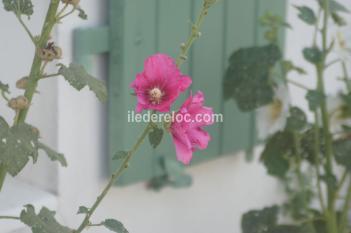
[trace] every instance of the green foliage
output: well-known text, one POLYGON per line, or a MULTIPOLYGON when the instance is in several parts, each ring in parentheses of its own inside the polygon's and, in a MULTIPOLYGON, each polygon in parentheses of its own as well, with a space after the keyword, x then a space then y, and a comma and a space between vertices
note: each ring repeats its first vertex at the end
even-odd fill
POLYGON ((178 162, 168 158, 160 157, 159 161, 160 165, 162 171, 160 175, 153 178, 148 182, 148 188, 158 191, 165 187, 170 186, 168 187, 180 188, 189 187, 192 183, 192 177, 184 173, 184 167, 178 162))
POLYGON ((293 62, 288 60, 284 60, 283 62, 282 60, 282 65, 284 70, 284 74, 285 72, 286 74, 292 71, 295 71, 302 75, 308 74, 307 73, 304 69, 293 64, 293 62))
POLYGON ((268 141, 265 146, 265 148, 261 155, 261 159, 266 167, 269 174, 280 178, 284 178, 289 169, 289 157, 292 153, 294 141, 292 132, 287 131, 282 131, 284 132, 279 132, 273 135, 268 141))
POLYGON ((5 84, 0 81, 0 92, 9 93, 9 85, 7 84, 5 84))
POLYGON ((38 154, 38 134, 34 131, 32 126, 26 124, 22 124, 10 127, 4 119, 0 117, 0 163, 5 167, 7 172, 14 176, 18 174, 22 170, 29 160, 31 156, 35 161, 38 154))
POLYGON ((81 19, 86 20, 88 19, 88 16, 83 9, 79 8, 77 10, 79 11, 79 15, 78 15, 81 19))
POLYGON ((295 131, 299 131, 304 129, 307 123, 307 118, 305 113, 304 112, 304 111, 297 107, 291 107, 290 110, 290 115, 287 120, 287 124, 286 127, 288 130, 295 131))
POLYGON ((7 11, 9 11, 14 13, 17 15, 25 15, 29 17, 30 16, 33 14, 33 5, 31 0, 3 0, 4 9, 7 11))
POLYGON ((334 142, 334 149, 335 159, 338 164, 345 167, 350 170, 351 170, 351 140, 349 139, 340 139, 334 142))
POLYGON ((80 206, 78 210, 77 214, 85 214, 89 213, 89 209, 88 208, 84 206, 80 206))
MULTIPOLYGON (((333 13, 337 12, 344 13, 350 13, 349 9, 337 1, 335 0, 329 0, 329 11, 333 13)), ((324 0, 318 0, 319 4, 322 9, 325 9, 324 4, 324 0)))
POLYGON ((73 87, 79 91, 83 89, 83 88, 87 86, 91 89, 90 90, 94 92, 99 100, 103 102, 107 100, 107 89, 105 85, 102 81, 96 79, 86 72, 86 71, 82 65, 71 63, 68 68, 64 64, 59 64, 60 67, 59 72, 70 84, 73 87))
POLYGON ((39 214, 36 214, 35 211, 34 207, 31 205, 27 205, 20 215, 20 220, 25 224, 31 228, 33 233, 73 233, 73 230, 61 225, 56 221, 55 216, 55 212, 51 211, 45 207, 44 207, 40 210, 39 214))
POLYGON ((303 55, 305 59, 311 63, 316 65, 320 63, 322 61, 323 57, 323 52, 317 47, 311 47, 309 48, 305 48, 303 51, 303 55))
POLYGON ((306 98, 308 102, 309 108, 312 112, 313 111, 317 110, 320 106, 322 102, 325 98, 324 94, 316 90, 309 90, 306 95, 306 98))
POLYGON ((164 133, 163 129, 161 128, 159 128, 155 126, 149 134, 148 136, 149 140, 149 141, 151 145, 154 149, 158 147, 157 146, 161 143, 164 133))
POLYGON ((281 53, 279 49, 276 45, 267 45, 267 46, 247 48, 238 50, 239 51, 234 52, 229 61, 230 65, 226 72, 223 85, 225 99, 233 98, 237 102, 239 109, 245 112, 251 111, 259 107, 263 106, 272 102, 274 94, 273 87, 270 78, 272 68, 281 57, 281 53))
POLYGON ((262 209, 264 210, 254 210, 244 214, 242 218, 242 222, 241 224, 243 233, 267 233, 271 232, 276 225, 277 223, 277 217, 279 208, 277 206, 273 206, 273 207, 262 209))
POLYGON ((38 142, 38 149, 39 149, 43 150, 52 161, 58 161, 63 167, 67 167, 67 162, 63 154, 57 152, 52 149, 46 145, 40 142, 38 142))
POLYGON ((122 223, 114 219, 106 219, 103 223, 104 226, 108 229, 114 232, 119 233, 128 233, 127 229, 126 229, 122 223))
POLYGON ((315 25, 317 21, 317 18, 313 10, 310 8, 306 6, 295 6, 295 8, 299 11, 299 15, 298 16, 301 20, 310 25, 315 25))

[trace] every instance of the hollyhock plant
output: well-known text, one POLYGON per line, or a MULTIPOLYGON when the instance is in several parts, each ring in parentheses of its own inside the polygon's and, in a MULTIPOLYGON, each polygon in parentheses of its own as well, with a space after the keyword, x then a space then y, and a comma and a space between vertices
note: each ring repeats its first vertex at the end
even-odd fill
POLYGON ((211 125, 214 123, 212 118, 213 112, 212 108, 207 107, 203 106, 204 102, 204 97, 203 93, 199 91, 194 96, 190 95, 190 96, 183 104, 180 109, 175 116, 175 121, 173 121, 170 127, 170 131, 172 135, 175 146, 177 157, 178 160, 187 165, 191 161, 193 152, 198 149, 202 150, 207 148, 208 144, 211 139, 209 133, 204 130, 203 127, 211 125))
POLYGON ((131 83, 131 87, 134 89, 138 102, 135 111, 140 112, 145 109, 154 110, 161 112, 169 112, 171 106, 181 93, 185 91, 190 85, 192 81, 191 81, 190 77, 183 75, 175 63, 174 59, 164 54, 155 54, 146 59, 144 66, 144 71, 138 74, 137 75, 135 80, 131 83))

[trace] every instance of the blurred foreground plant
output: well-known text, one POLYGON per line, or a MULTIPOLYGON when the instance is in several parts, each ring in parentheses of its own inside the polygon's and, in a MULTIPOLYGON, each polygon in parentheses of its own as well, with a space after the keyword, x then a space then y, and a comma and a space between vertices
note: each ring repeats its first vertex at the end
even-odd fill
MULTIPOLYGON (((34 96, 37 92, 37 86, 40 81, 61 76, 73 87, 79 91, 87 86, 93 91, 99 100, 103 102, 107 100, 107 91, 104 83, 96 79, 87 73, 83 66, 73 63, 67 66, 57 62, 57 73, 46 73, 47 64, 53 63, 60 59, 63 54, 62 49, 52 41, 51 34, 54 26, 73 13, 77 13, 80 18, 87 20, 87 16, 79 4, 81 0, 50 0, 48 11, 40 35, 33 35, 23 19, 24 15, 29 19, 34 12, 34 8, 31 0, 3 0, 4 9, 14 14, 28 35, 33 44, 35 52, 31 69, 28 75, 18 80, 16 84, 17 88, 24 90, 25 94, 11 99, 9 85, 0 82, 0 94, 15 113, 13 124, 9 125, 4 118, 0 116, 0 188, 3 184, 7 173, 15 177, 25 166, 31 157, 36 162, 39 150, 43 150, 54 161, 60 162, 62 166, 67 166, 67 162, 62 154, 56 152, 41 142, 39 130, 25 122, 34 96)), ((79 233, 90 227, 98 227, 103 226, 112 231, 120 233, 127 232, 123 224, 114 219, 107 219, 98 223, 92 223, 91 219, 94 213, 115 182, 128 167, 131 159, 148 135, 152 147, 156 147, 161 143, 164 129, 172 136, 175 146, 178 160, 186 164, 190 163, 193 151, 206 148, 210 138, 209 134, 203 129, 204 126, 211 125, 213 121, 194 123, 194 121, 185 122, 184 114, 188 114, 192 121, 197 115, 212 114, 212 109, 204 106, 204 96, 200 91, 194 95, 190 95, 176 114, 183 117, 183 122, 176 122, 166 121, 159 125, 155 122, 149 122, 134 145, 130 150, 116 152, 115 159, 123 159, 122 165, 113 174, 108 183, 91 207, 80 206, 78 213, 85 216, 81 224, 74 230, 59 224, 55 218, 55 213, 43 207, 37 215, 32 205, 27 204, 19 216, 0 216, 0 219, 18 220, 30 227, 33 233, 79 233)), ((192 26, 190 35, 187 41, 181 45, 181 52, 176 60, 164 54, 156 54, 148 58, 145 62, 145 70, 137 76, 131 86, 134 90, 138 100, 137 111, 152 110, 153 116, 159 112, 169 112, 172 104, 177 100, 178 96, 190 86, 191 78, 184 75, 180 72, 180 67, 187 59, 188 52, 194 42, 201 35, 200 28, 211 6, 215 4, 216 0, 204 0, 200 13, 196 21, 192 26)), ((171 182, 169 176, 166 181, 171 182)))
POLYGON ((296 72, 302 75, 306 75, 306 71, 289 60, 284 60, 278 42, 278 33, 281 28, 292 28, 280 17, 268 13, 261 18, 261 25, 266 28, 265 37, 268 45, 242 49, 233 53, 224 81, 224 93, 226 98, 233 98, 241 110, 245 112, 257 110, 258 131, 261 139, 267 139, 261 158, 269 174, 284 182, 288 196, 288 201, 280 208, 276 206, 248 212, 242 217, 242 225, 243 233, 276 233, 280 232, 309 233, 349 233, 351 230, 349 214, 351 199, 351 80, 349 76, 346 63, 350 61, 350 49, 340 33, 331 40, 328 33, 331 21, 339 27, 344 27, 346 23, 341 14, 351 13, 347 8, 334 0, 315 0, 319 7, 318 12, 306 6, 295 6, 299 17, 305 24, 310 25, 313 32, 313 40, 310 47, 304 48, 302 52, 305 59, 314 67, 316 74, 316 88, 310 89, 288 77, 290 72, 296 72), (328 96, 326 92, 325 81, 333 77, 326 77, 325 73, 327 69, 339 64, 343 72, 342 78, 334 77, 346 84, 336 97, 328 96), (306 99, 309 106, 309 110, 313 115, 313 121, 308 121, 306 112, 291 103, 288 90, 288 84, 292 84, 306 91, 306 99), (279 210, 289 214, 292 220, 290 224, 281 224, 278 220, 279 210), (337 51, 339 56, 336 60, 330 59, 332 51, 337 51))

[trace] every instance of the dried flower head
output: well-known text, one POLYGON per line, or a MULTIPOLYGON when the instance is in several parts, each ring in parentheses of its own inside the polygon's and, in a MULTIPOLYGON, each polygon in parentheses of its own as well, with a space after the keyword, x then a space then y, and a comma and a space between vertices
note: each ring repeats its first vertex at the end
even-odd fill
POLYGON ((16 82, 16 86, 18 89, 22 89, 23 90, 27 88, 28 84, 28 82, 29 78, 26 76, 22 78, 16 82))
POLYGON ((78 6, 80 2, 80 0, 60 0, 63 2, 61 3, 68 4, 75 6, 78 6))
POLYGON ((9 101, 8 106, 14 110, 18 111, 19 110, 23 110, 28 108, 29 106, 29 102, 27 98, 23 96, 17 96, 19 97, 14 98, 9 101))

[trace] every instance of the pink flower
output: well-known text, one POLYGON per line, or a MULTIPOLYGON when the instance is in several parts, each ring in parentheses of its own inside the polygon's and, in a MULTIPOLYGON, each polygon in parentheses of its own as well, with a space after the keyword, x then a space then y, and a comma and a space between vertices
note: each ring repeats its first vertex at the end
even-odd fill
POLYGON ((171 106, 181 93, 185 91, 190 86, 192 81, 189 76, 184 76, 180 71, 172 58, 164 54, 155 54, 146 59, 144 66, 144 71, 136 75, 136 79, 131 84, 131 88, 133 88, 137 97, 137 102, 136 111, 140 112, 145 109, 156 110, 162 112, 169 112, 171 106))
POLYGON ((197 149, 201 150, 206 149, 211 138, 208 132, 204 131, 202 127, 210 125, 214 123, 212 118, 213 114, 212 108, 207 107, 203 106, 204 102, 204 97, 203 93, 199 91, 194 96, 190 96, 183 104, 178 112, 176 113, 175 118, 171 125, 170 129, 175 147, 178 160, 187 165, 191 161, 193 152, 197 149))

